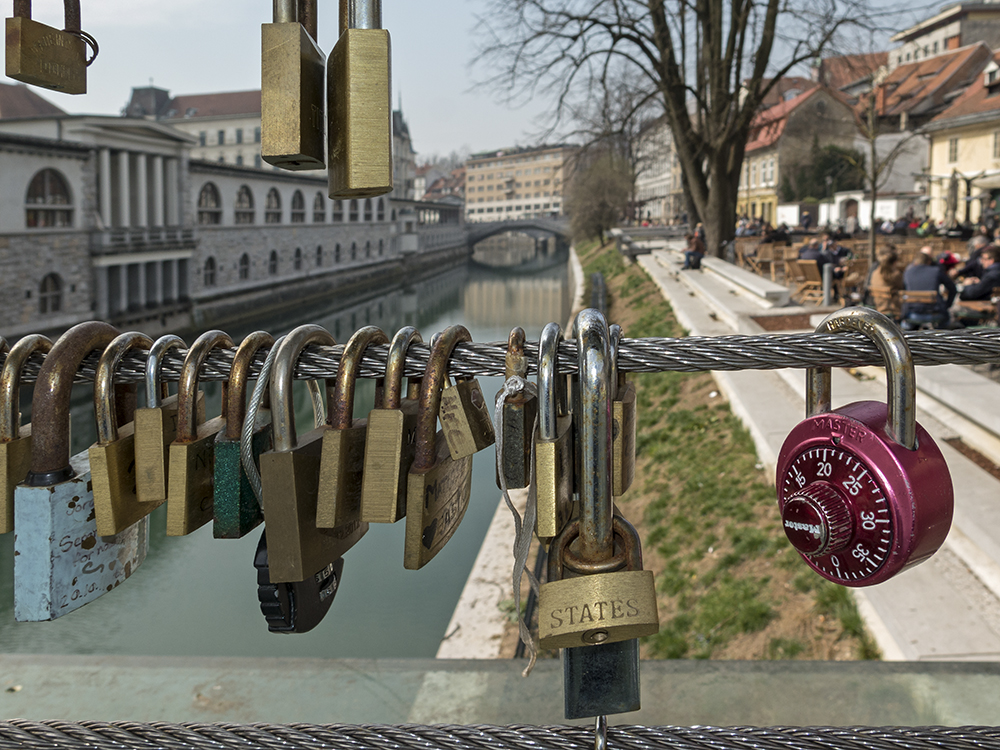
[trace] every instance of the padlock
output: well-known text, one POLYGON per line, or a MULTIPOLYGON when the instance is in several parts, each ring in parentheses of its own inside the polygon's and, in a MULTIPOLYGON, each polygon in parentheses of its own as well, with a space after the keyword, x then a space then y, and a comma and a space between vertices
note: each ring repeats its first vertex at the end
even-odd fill
POLYGON ((135 438, 133 420, 119 426, 116 387, 113 382, 115 373, 122 359, 130 350, 138 348, 149 350, 154 342, 147 335, 137 332, 130 332, 118 336, 102 354, 96 371, 94 389, 94 404, 97 421, 97 442, 89 448, 89 458, 92 476, 97 532, 102 537, 119 533, 146 516, 162 503, 161 499, 146 504, 139 501, 136 490, 135 438))
MULTIPOLYGON (((334 346, 336 342, 327 330, 317 325, 303 325, 290 332, 278 348, 270 380, 273 439, 273 449, 261 455, 260 464, 264 516, 268 538, 270 579, 272 583, 302 581, 320 571, 343 555, 361 539, 368 530, 368 523, 355 521, 333 529, 318 529, 316 525, 317 499, 323 436, 330 426, 323 424, 300 438, 296 435, 292 395, 293 371, 300 353, 308 345, 334 346)), ((328 402, 335 384, 327 380, 326 389, 328 402)))
POLYGON ((915 371, 908 345, 896 325, 882 314, 865 307, 848 307, 831 314, 816 329, 818 333, 861 332, 875 343, 886 362, 888 402, 860 401, 831 411, 831 376, 829 367, 807 370, 807 418, 793 429, 780 450, 776 470, 778 503, 785 535, 810 566, 826 579, 851 587, 874 585, 929 558, 942 544, 952 523, 953 489, 947 464, 930 435, 915 420, 915 371))
MULTIPOLYGON (((465 457, 470 456, 494 444, 495 440, 494 426, 489 408, 478 380, 470 376, 457 376, 454 385, 447 378, 440 399, 440 415, 441 425, 453 460, 457 461, 465 457)), ((464 333, 459 341, 471 341, 471 336, 464 327, 460 327, 464 333)))
POLYGON ((549 553, 549 576, 539 594, 539 631, 541 648, 568 642, 576 646, 563 649, 565 716, 570 719, 639 709, 638 649, 634 637, 656 633, 659 627, 653 578, 650 571, 641 571, 641 548, 633 528, 614 512, 612 492, 612 363, 609 328, 603 314, 594 309, 582 310, 574 324, 578 348, 578 389, 574 411, 577 427, 576 485, 580 494, 579 515, 553 540, 549 553), (621 570, 626 564, 634 569, 621 570))
POLYGON ((261 155, 265 161, 277 167, 290 170, 313 170, 325 168, 326 130, 326 110, 324 82, 327 57, 316 43, 316 0, 275 0, 273 23, 261 25, 262 52, 261 101, 261 155))
POLYGON ((543 329, 539 342, 537 383, 538 397, 538 425, 534 438, 537 509, 536 534, 541 540, 550 540, 562 530, 570 519, 572 512, 574 484, 573 480, 574 460, 573 419, 567 408, 565 377, 560 378, 557 371, 558 346, 562 338, 562 331, 558 323, 549 323, 543 329))
POLYGON ((361 511, 362 520, 371 523, 394 523, 405 516, 407 477, 414 456, 419 397, 411 392, 420 384, 416 378, 409 379, 407 398, 402 397, 402 383, 407 349, 413 341, 423 342, 419 332, 412 326, 400 328, 393 338, 388 351, 383 401, 368 415, 368 435, 365 446, 364 469, 362 484, 361 511))
POLYGON ((258 600, 270 633, 305 633, 316 627, 329 610, 340 585, 344 563, 343 558, 338 558, 320 571, 297 582, 272 583, 270 577, 266 530, 261 535, 254 558, 258 581, 258 600))
MULTIPOLYGON (((0 385, 0 493, 0 534, 12 531, 14 524, 14 497, 16 485, 24 481, 30 467, 31 455, 31 425, 20 425, 20 397, 21 373, 27 360, 34 352, 47 353, 52 345, 49 339, 39 334, 32 334, 19 340, 9 352, 4 362, 0 385)), ((6 341, 1 339, 4 352, 8 349, 6 341)))
MULTIPOLYGON (((241 538, 261 523, 263 519, 259 501, 254 493, 242 464, 240 450, 240 438, 246 415, 247 384, 250 368, 255 356, 261 349, 271 347, 274 343, 273 337, 265 331, 257 331, 246 336, 237 349, 230 372, 225 406, 225 429, 216 436, 214 448, 214 513, 213 538, 241 538)), ((272 447, 272 435, 268 410, 258 410, 258 419, 253 431, 251 449, 254 460, 272 447)))
MULTIPOLYGON (((167 518, 167 536, 183 536, 191 533, 212 520, 214 516, 214 446, 216 437, 225 427, 225 414, 199 423, 196 416, 200 370, 211 351, 217 348, 231 348, 235 345, 227 334, 218 330, 211 330, 198 337, 187 353, 181 370, 177 398, 177 424, 176 437, 169 447, 167 518)), ((228 387, 223 381, 222 390, 222 404, 227 403, 228 387)))
POLYGON ((128 578, 145 559, 149 540, 148 518, 144 518, 118 535, 98 537, 87 451, 70 457, 69 436, 71 388, 78 366, 93 350, 106 348, 119 332, 107 323, 92 321, 76 325, 57 340, 47 356, 36 381, 32 403, 32 468, 15 493, 14 578, 15 619, 19 621, 41 621, 59 618, 108 592, 128 578))
POLYGON ((87 93, 86 70, 88 65, 84 35, 80 30, 80 0, 64 0, 65 30, 60 30, 40 23, 31 19, 31 0, 14 0, 14 18, 6 18, 6 75, 15 80, 68 94, 83 94, 87 93))
POLYGON ((327 105, 329 152, 329 196, 334 199, 375 197, 390 192, 393 188, 390 34, 381 27, 381 0, 340 0, 340 36, 329 57, 327 72, 327 105))
POLYGON ((631 486, 635 475, 636 449, 637 393, 634 384, 627 381, 625 372, 618 369, 618 351, 621 338, 621 327, 613 323, 609 328, 611 337, 612 375, 611 383, 615 394, 612 402, 613 434, 612 492, 614 497, 622 496, 631 486))
POLYGON ((442 432, 435 432, 449 356, 460 341, 471 341, 471 336, 465 326, 453 325, 437 336, 432 343, 429 360, 422 380, 417 425, 415 458, 408 475, 404 562, 405 569, 419 569, 436 556, 455 533, 469 504, 472 478, 472 455, 456 459, 451 455, 442 432))
MULTIPOLYGON (((531 459, 532 445, 536 419, 538 415, 538 396, 525 387, 519 393, 505 397, 501 411, 503 426, 502 466, 507 489, 517 489, 526 487, 530 484, 532 463, 531 459)), ((515 327, 509 335, 505 361, 505 376, 508 380, 513 377, 518 377, 526 387, 528 366, 524 351, 525 335, 523 328, 515 327)), ((502 487, 499 474, 501 464, 498 460, 496 481, 498 487, 502 487)))
MULTIPOLYGON (((169 447, 176 437, 177 423, 177 395, 169 396, 166 382, 159 380, 163 357, 172 349, 185 350, 186 344, 179 336, 167 335, 156 340, 148 353, 145 370, 146 407, 136 410, 135 422, 136 491, 140 503, 153 503, 162 504, 167 498, 169 447)), ((204 392, 199 391, 196 406, 196 420, 199 424, 205 420, 204 392)))
MULTIPOLYGON (((361 520, 361 498, 368 419, 353 419, 355 384, 365 350, 370 346, 389 343, 388 336, 376 326, 367 326, 356 331, 344 348, 338 369, 329 429, 323 436, 316 522, 319 528, 326 529, 338 527, 361 520)), ((381 378, 376 388, 376 404, 381 400, 381 378)))

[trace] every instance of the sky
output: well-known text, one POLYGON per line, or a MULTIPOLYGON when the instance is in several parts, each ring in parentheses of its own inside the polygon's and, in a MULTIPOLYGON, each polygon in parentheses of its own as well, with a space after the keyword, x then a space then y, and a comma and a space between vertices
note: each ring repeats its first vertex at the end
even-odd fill
MULTIPOLYGON (((38 93, 71 113, 118 115, 129 98, 132 86, 156 85, 176 95, 260 88, 260 23, 271 22, 271 0, 82 0, 82 28, 98 39, 101 54, 88 71, 88 94, 75 97, 36 88, 38 93)), ((469 64, 474 55, 476 14, 484 12, 487 0, 383 0, 383 26, 390 31, 393 57, 393 107, 401 102, 419 158, 463 149, 474 152, 532 143, 531 135, 539 130, 536 119, 544 108, 536 102, 515 110, 502 105, 490 93, 476 86, 469 64)), ((337 38, 337 0, 319 0, 319 44, 328 54, 337 38)), ((33 0, 33 19, 62 28, 63 6, 61 0, 33 0)), ((4 17, 10 14, 10 0, 1 0, 4 17)), ((3 83, 17 83, 3 75, 3 83)))

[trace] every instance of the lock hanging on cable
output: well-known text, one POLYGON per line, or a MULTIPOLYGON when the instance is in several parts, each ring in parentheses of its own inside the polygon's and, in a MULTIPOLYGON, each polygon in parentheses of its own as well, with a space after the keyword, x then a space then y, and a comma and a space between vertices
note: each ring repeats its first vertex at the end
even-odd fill
MULTIPOLYGON (((52 347, 38 375, 32 398, 32 468, 15 493, 14 584, 14 608, 16 621, 47 621, 63 616, 112 590, 135 572, 146 556, 149 542, 148 517, 144 517, 118 535, 101 538, 97 532, 88 451, 70 457, 70 397, 74 378, 81 362, 95 349, 104 350, 120 332, 104 322, 92 321, 76 325, 61 336, 52 347)), ((130 421, 135 401, 129 398, 131 387, 120 388, 116 400, 122 422, 130 421)))
POLYGON ((94 39, 80 29, 80 0, 64 0, 64 29, 60 30, 32 20, 31 0, 14 0, 14 18, 6 18, 6 49, 5 70, 7 76, 21 82, 68 94, 85 94, 87 90, 86 70, 89 63, 86 58, 86 39, 96 46, 94 39))
MULTIPOLYGON (((517 489, 529 487, 532 465, 531 459, 532 443, 538 409, 538 396, 525 387, 518 394, 505 396, 501 410, 503 439, 502 454, 502 466, 497 466, 497 486, 501 488, 500 473, 502 469, 507 489, 517 489)), ((521 327, 515 327, 509 334, 505 363, 505 375, 507 379, 518 377, 526 383, 528 366, 524 351, 525 333, 521 327)))
POLYGON ((558 346, 562 338, 562 331, 558 323, 549 323, 543 329, 539 342, 537 383, 538 393, 538 426, 534 436, 536 493, 537 503, 536 535, 542 540, 549 541, 562 530, 571 517, 574 489, 574 456, 573 419, 568 410, 565 376, 560 376, 557 371, 558 346))
POLYGON ((886 364, 888 403, 864 401, 831 410, 831 369, 819 368, 807 370, 807 418, 792 430, 779 452, 776 473, 779 511, 787 538, 810 566, 824 578, 849 587, 875 585, 929 558, 942 544, 950 528, 954 503, 952 482, 946 462, 930 435, 916 422, 915 373, 909 346, 896 325, 882 314, 865 307, 849 307, 831 314, 816 329, 817 333, 861 332, 877 345, 886 364))

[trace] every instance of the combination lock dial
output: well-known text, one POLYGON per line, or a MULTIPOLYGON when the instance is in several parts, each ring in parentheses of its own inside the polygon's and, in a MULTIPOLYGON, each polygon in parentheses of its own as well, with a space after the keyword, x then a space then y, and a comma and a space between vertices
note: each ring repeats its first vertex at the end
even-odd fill
POLYGON ((904 338, 890 320, 867 308, 846 308, 825 319, 816 332, 830 332, 849 329, 863 332, 875 341, 889 365, 889 404, 871 401, 858 402, 831 411, 829 369, 809 370, 807 384, 808 418, 795 427, 783 444, 777 466, 778 503, 785 535, 809 565, 824 578, 849 587, 877 584, 930 557, 943 542, 950 527, 953 509, 953 489, 947 465, 930 435, 915 420, 915 390, 912 360, 904 338))

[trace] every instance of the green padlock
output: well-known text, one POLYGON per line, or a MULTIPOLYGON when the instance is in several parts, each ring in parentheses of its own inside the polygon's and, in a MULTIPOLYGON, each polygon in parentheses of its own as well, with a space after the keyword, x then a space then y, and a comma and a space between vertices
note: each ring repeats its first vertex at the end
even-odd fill
MULTIPOLYGON (((226 427, 216 438, 214 449, 214 515, 213 532, 214 538, 241 538, 263 521, 262 511, 244 470, 240 455, 240 435, 245 421, 247 383, 251 364, 260 349, 272 347, 275 339, 267 332, 257 331, 247 336, 238 347, 230 373, 225 411, 226 427)), ((258 413, 252 440, 252 450, 256 462, 260 455, 273 447, 269 410, 261 409, 258 413)))

